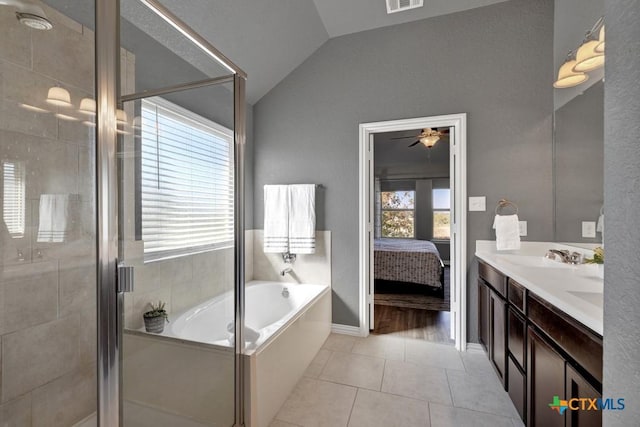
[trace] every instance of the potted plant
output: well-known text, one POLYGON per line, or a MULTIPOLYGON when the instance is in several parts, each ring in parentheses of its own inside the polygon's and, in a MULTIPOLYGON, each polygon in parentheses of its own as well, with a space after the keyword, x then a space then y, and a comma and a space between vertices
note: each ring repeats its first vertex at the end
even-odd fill
POLYGON ((585 263, 592 264, 596 264, 599 278, 604 276, 604 249, 601 247, 596 247, 593 251, 594 253, 593 258, 589 258, 585 259, 585 263))
POLYGON ((164 329, 165 322, 169 322, 168 316, 165 307, 165 303, 160 300, 156 306, 152 303, 148 303, 151 309, 143 314, 144 324, 145 322, 145 328, 147 332, 156 333, 162 333, 164 329))

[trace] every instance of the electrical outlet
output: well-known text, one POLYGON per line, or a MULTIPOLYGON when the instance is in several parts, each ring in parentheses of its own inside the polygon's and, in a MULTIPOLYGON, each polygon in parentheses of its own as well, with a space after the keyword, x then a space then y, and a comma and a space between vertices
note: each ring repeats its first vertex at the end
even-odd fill
POLYGON ((519 235, 522 236, 527 236, 527 221, 519 221, 519 235))
POLYGON ((587 238, 595 238, 596 236, 596 222, 594 221, 583 221, 582 224, 582 237, 587 238))
POLYGON ((471 211, 486 211, 486 197, 484 196, 480 196, 478 197, 469 197, 468 210, 471 211))

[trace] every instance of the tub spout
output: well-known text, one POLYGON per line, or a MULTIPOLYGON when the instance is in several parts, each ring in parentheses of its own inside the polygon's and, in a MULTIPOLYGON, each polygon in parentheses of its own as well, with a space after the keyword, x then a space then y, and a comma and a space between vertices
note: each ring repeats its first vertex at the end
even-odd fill
POLYGON ((289 274, 293 272, 292 268, 288 267, 282 270, 281 269, 280 275, 284 277, 287 274, 289 274))

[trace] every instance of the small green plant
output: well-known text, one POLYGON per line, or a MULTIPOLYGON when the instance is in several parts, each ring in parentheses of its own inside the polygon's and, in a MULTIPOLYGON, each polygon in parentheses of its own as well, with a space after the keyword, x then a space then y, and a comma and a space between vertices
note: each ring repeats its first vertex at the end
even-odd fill
POLYGON ((151 318, 164 317, 167 323, 169 322, 168 315, 165 309, 165 303, 159 300, 157 304, 149 303, 151 309, 143 314, 143 318, 151 318))
POLYGON ((594 264, 604 264, 604 249, 601 247, 596 247, 594 250, 594 254, 593 258, 587 258, 585 259, 585 263, 594 264))

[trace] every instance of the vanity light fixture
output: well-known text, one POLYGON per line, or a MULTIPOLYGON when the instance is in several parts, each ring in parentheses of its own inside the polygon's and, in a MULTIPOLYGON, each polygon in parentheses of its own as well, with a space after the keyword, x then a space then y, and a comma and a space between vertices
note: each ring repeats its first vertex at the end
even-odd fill
POLYGON ((49 113, 49 111, 45 109, 32 105, 23 103, 19 103, 19 106, 24 109, 32 112, 41 113, 49 113))
POLYGON ((593 26, 591 30, 586 33, 585 38, 582 44, 575 52, 575 58, 571 51, 564 63, 559 67, 557 80, 552 84, 556 88, 567 88, 576 86, 588 80, 589 75, 585 73, 598 69, 603 66, 605 62, 604 47, 604 17, 600 17, 593 26), (598 39, 594 38, 594 34, 598 34, 598 39))
POLYGON ((117 108, 116 117, 116 121, 118 125, 124 125, 128 124, 128 119, 127 114, 124 110, 118 109, 117 108))
POLYGON ((596 22, 590 31, 586 33, 583 43, 578 49, 576 53, 576 64, 573 69, 575 72, 585 72, 592 71, 603 66, 605 61, 604 52, 596 50, 598 46, 600 46, 601 40, 593 38, 604 24, 604 18, 600 17, 596 22))
POLYGON ((88 98, 83 98, 81 101, 80 106, 78 111, 83 114, 89 116, 95 116, 96 114, 96 103, 94 99, 88 98))
POLYGON ((597 52, 595 49, 601 43, 597 40, 590 40, 583 43, 578 50, 576 54, 576 63, 572 70, 576 72, 585 72, 592 71, 603 66, 605 61, 604 53, 597 52))
POLYGON ((571 87, 576 86, 588 80, 589 76, 582 72, 577 72, 573 70, 576 64, 576 60, 572 58, 572 52, 570 52, 567 59, 560 68, 558 72, 558 79, 552 84, 556 88, 567 88, 571 87))
POLYGON ((78 119, 72 116, 64 114, 58 113, 56 113, 55 116, 56 117, 62 120, 69 121, 77 121, 78 119))
POLYGON ((49 89, 47 98, 46 102, 53 105, 61 107, 68 107, 72 106, 69 92, 65 89, 58 86, 54 86, 49 89))
POLYGON ((598 39, 599 43, 595 48, 594 50, 599 53, 603 53, 604 55, 605 49, 605 28, 604 24, 603 24, 599 32, 599 37, 598 39))

